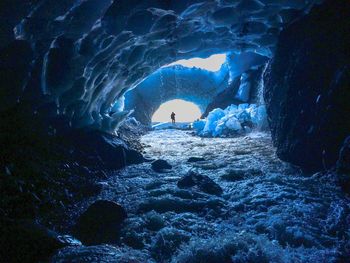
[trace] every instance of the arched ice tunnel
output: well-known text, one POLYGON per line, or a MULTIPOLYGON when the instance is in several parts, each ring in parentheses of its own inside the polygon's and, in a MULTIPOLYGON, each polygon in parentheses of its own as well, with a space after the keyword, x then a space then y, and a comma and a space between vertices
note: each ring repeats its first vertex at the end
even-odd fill
POLYGON ((321 168, 323 158, 329 165, 334 164, 339 148, 347 135, 349 126, 347 117, 338 122, 339 116, 346 116, 347 89, 347 22, 342 20, 347 13, 347 3, 312 1, 254 1, 165 1, 71 1, 58 2, 52 1, 3 1, 1 17, 5 20, 1 28, 2 93, 1 110, 5 115, 7 111, 27 105, 26 114, 41 115, 43 119, 53 120, 57 117, 66 120, 70 127, 86 127, 113 133, 128 113, 124 111, 112 111, 113 104, 122 98, 127 90, 133 88, 158 69, 177 60, 208 56, 218 53, 242 54, 249 52, 266 57, 268 61, 268 68, 265 72, 265 96, 273 138, 279 154, 283 159, 296 164, 321 168), (308 160, 300 160, 300 152, 315 157, 308 160), (339 30, 332 30, 332 23, 339 25, 339 30), (339 102, 337 106, 331 106, 334 101, 339 102))
MULTIPOLYGON (((143 162, 139 137, 133 134, 125 123, 130 122, 132 116, 145 125, 149 125, 153 114, 162 103, 172 99, 185 99, 197 104, 205 117, 214 108, 224 108, 232 104, 255 103, 262 99, 266 105, 270 132, 278 157, 309 172, 327 170, 336 166, 343 143, 350 134, 349 102, 350 64, 350 2, 342 0, 178 0, 5 0, 0 2, 0 110, 1 164, 4 175, 20 174, 30 179, 37 171, 24 165, 36 163, 36 156, 44 156, 63 165, 65 159, 69 165, 50 177, 50 170, 41 169, 40 176, 48 185, 52 177, 57 185, 67 183, 71 177, 67 175, 76 169, 93 164, 98 167, 118 169, 130 164, 143 162), (171 64, 182 59, 207 58, 216 54, 226 54, 226 60, 217 72, 171 64), (242 84, 251 87, 244 97, 238 95, 242 84)), ((1 209, 6 217, 21 218, 21 213, 6 203, 1 209)), ((31 182, 19 187, 22 180, 7 182, 14 185, 14 192, 31 192, 31 182)), ((3 187, 2 192, 11 197, 11 187, 3 187)), ((29 198, 35 202, 45 198, 46 194, 29 198)), ((345 145, 342 152, 348 154, 349 148, 345 145)), ((342 169, 349 169, 349 164, 341 164, 342 169)))

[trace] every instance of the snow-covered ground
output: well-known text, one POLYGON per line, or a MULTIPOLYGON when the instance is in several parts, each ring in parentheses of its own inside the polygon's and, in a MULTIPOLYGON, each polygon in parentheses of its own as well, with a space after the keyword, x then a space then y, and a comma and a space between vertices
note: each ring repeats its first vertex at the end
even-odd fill
MULTIPOLYGON (((167 160, 173 165, 173 169, 166 173, 157 173, 152 170, 150 163, 131 166, 120 172, 114 174, 105 184, 104 190, 99 198, 114 200, 120 203, 127 209, 128 217, 122 232, 121 242, 117 248, 103 245, 91 248, 82 248, 73 250, 76 258, 90 250, 101 262, 115 260, 122 262, 203 262, 212 263, 235 262, 346 262, 350 246, 349 235, 350 203, 334 182, 334 174, 318 174, 307 176, 277 159, 268 134, 262 133, 251 133, 245 137, 227 138, 203 138, 192 136, 189 132, 178 130, 160 130, 151 132, 141 139, 145 146, 145 155, 150 158, 167 160), (191 188, 181 189, 177 187, 177 181, 191 169, 210 177, 223 188, 222 196, 211 195, 191 188), (187 163, 188 157, 203 157, 206 161, 187 163)), ((71 249, 60 255, 64 257, 73 253, 71 249)))
POLYGON ((186 130, 190 129, 191 122, 179 122, 175 123, 167 122, 161 122, 163 123, 158 123, 152 124, 152 129, 156 130, 171 129, 175 129, 186 130))

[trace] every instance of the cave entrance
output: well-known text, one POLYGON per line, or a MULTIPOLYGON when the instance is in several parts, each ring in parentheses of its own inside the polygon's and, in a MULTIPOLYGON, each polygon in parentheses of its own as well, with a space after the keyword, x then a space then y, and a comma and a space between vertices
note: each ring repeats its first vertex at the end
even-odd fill
POLYGON ((125 105, 124 110, 129 111, 133 110, 132 116, 142 123, 146 125, 162 122, 171 122, 170 115, 173 110, 176 114, 176 122, 192 122, 200 117, 205 111, 208 106, 218 94, 227 88, 230 72, 229 60, 231 57, 225 53, 218 53, 205 58, 197 57, 186 59, 178 60, 172 63, 161 67, 125 94, 125 105), (187 103, 177 101, 173 106, 170 101, 176 99, 187 100, 187 103), (170 103, 162 105, 165 102, 170 103))
POLYGON ((202 113, 199 107, 194 103, 185 100, 179 99, 175 99, 166 102, 161 105, 152 116, 152 123, 162 123, 171 122, 170 116, 173 111, 176 115, 176 122, 181 123, 185 123, 192 122, 197 119, 199 119, 202 113))

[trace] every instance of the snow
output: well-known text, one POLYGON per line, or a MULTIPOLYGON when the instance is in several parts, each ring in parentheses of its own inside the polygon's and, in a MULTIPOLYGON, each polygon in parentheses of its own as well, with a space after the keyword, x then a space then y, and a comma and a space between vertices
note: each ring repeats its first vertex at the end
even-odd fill
MULTIPOLYGON (((106 177, 104 187, 98 199, 114 200, 124 206, 129 214, 121 232, 120 244, 113 249, 107 245, 101 245, 95 253, 95 262, 130 262, 131 256, 136 257, 135 262, 194 262, 211 263, 234 262, 345 262, 349 254, 350 238, 349 225, 350 211, 349 200, 336 183, 336 176, 331 173, 306 175, 278 159, 269 134, 260 132, 253 132, 243 137, 225 138, 205 138, 191 135, 190 132, 172 129, 153 131, 142 137, 141 141, 145 146, 145 156, 154 159, 166 159, 174 168, 166 173, 159 174, 152 170, 150 163, 145 163, 129 166, 123 170, 113 172, 106 177), (177 186, 177 182, 187 174, 189 170, 193 170, 212 179, 224 190, 220 197, 202 192, 196 188, 182 189, 177 186), (194 156, 204 157, 205 161, 188 164, 187 159, 194 156), (130 260, 120 261, 119 257, 130 260)), ((63 250, 52 262, 81 262, 90 255, 86 250, 93 247, 74 247, 74 249, 63 250)))
POLYGON ((190 122, 179 122, 174 124, 170 122, 161 122, 163 123, 159 123, 152 125, 152 127, 154 130, 171 129, 175 129, 186 130, 190 128, 190 122))
POLYGON ((267 125, 267 116, 266 109, 264 105, 249 104, 245 103, 246 104, 239 104, 238 106, 233 104, 229 106, 224 110, 217 108, 210 112, 206 120, 201 120, 195 121, 192 125, 197 135, 203 136, 216 137, 220 137, 251 132, 253 130, 250 128, 255 128, 259 130, 265 129, 267 125))

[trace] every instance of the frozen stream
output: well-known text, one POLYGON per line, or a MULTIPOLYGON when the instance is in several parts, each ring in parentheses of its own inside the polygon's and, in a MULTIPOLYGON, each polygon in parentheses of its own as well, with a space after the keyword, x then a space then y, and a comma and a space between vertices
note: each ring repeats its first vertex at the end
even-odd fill
POLYGON ((349 246, 349 202, 334 182, 332 174, 318 174, 307 176, 277 159, 268 134, 254 133, 246 137, 232 138, 205 138, 195 137, 185 131, 173 130, 153 131, 142 138, 142 143, 146 146, 144 155, 153 159, 164 159, 174 166, 169 173, 157 173, 152 170, 150 163, 131 166, 113 175, 105 184, 104 190, 99 198, 117 201, 125 207, 128 213, 128 218, 123 229, 120 243, 116 248, 104 245, 91 248, 69 249, 58 258, 57 262, 73 261, 80 255, 90 255, 89 259, 81 260, 80 262, 153 262, 205 262, 212 263, 235 262, 346 262, 349 246), (204 193, 195 188, 177 188, 177 181, 191 169, 208 176, 222 187, 224 193, 219 196, 204 193), (203 157, 206 161, 187 163, 189 157, 203 157))

